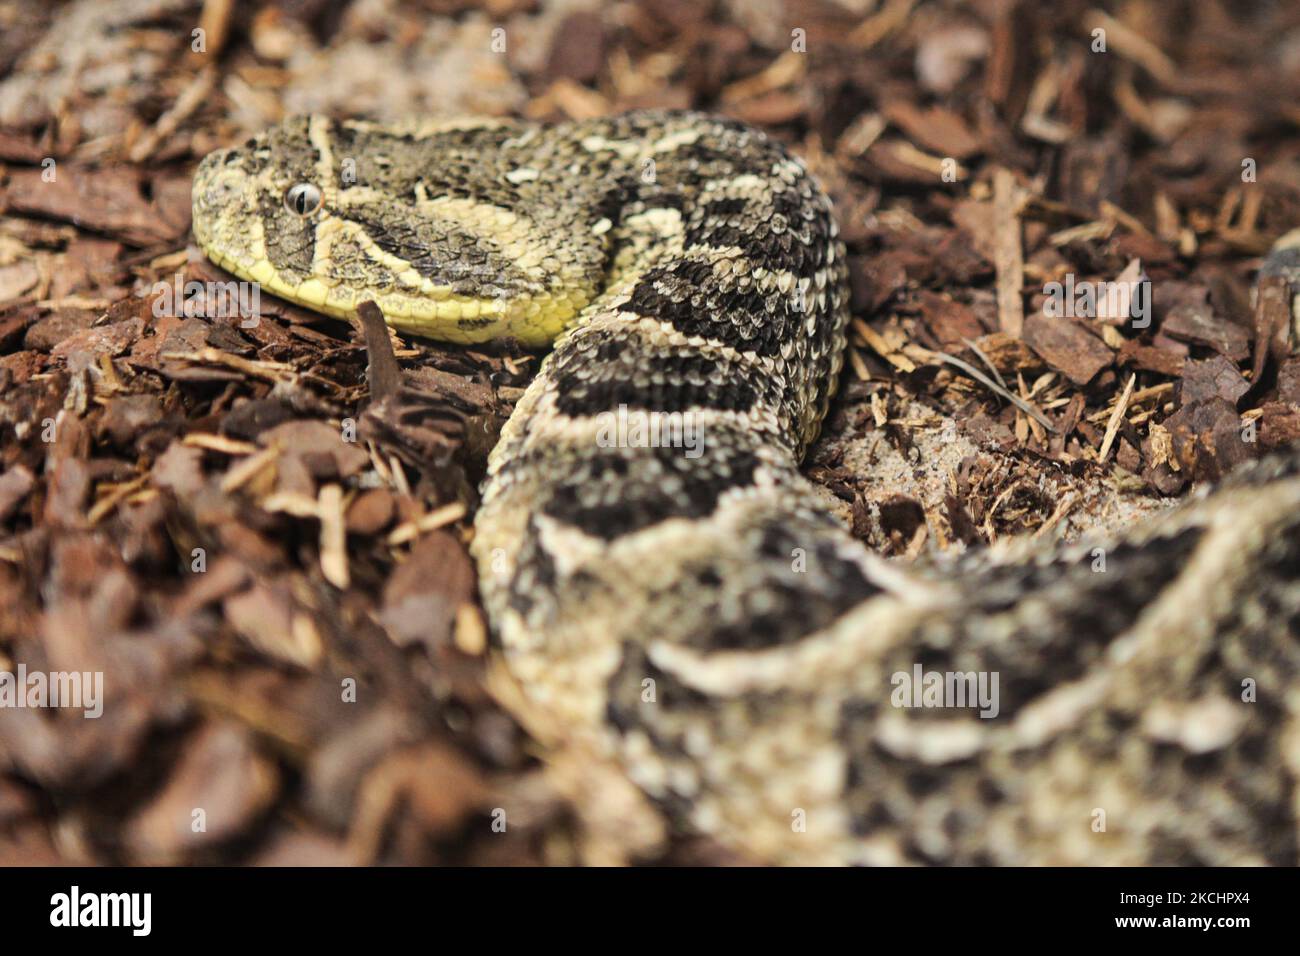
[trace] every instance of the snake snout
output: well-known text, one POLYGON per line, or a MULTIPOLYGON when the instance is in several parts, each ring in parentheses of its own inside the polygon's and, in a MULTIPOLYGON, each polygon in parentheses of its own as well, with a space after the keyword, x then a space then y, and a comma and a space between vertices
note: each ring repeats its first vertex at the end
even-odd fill
POLYGON ((255 206, 254 186, 240 160, 243 153, 239 148, 217 150, 209 154, 200 162, 194 177, 192 189, 193 231, 196 239, 204 249, 214 254, 227 256, 236 254, 249 228, 249 217, 255 206))

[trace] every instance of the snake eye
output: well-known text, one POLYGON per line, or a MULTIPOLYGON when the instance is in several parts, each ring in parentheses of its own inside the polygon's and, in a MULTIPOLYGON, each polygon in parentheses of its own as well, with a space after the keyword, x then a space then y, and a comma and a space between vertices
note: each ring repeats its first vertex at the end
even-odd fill
POLYGON ((288 210, 298 216, 307 216, 315 212, 321 206, 321 194, 318 188, 310 183, 299 183, 292 186, 285 194, 285 205, 288 210))

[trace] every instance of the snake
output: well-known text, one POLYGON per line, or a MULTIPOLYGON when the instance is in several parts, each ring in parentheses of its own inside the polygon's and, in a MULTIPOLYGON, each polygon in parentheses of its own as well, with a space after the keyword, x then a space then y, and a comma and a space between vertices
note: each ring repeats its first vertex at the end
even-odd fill
MULTIPOLYGON (((212 263, 297 305, 345 319, 373 300, 396 331, 456 344, 508 338, 547 352, 488 457, 470 544, 491 636, 494 685, 576 803, 579 842, 589 860, 651 859, 668 841, 702 839, 748 862, 785 865, 1295 864, 1300 853, 1300 453, 1291 448, 1243 464, 1218 485, 1126 528, 1100 528, 1072 541, 1023 537, 929 563, 884 558, 853 536, 800 468, 836 390, 850 317, 849 267, 831 203, 804 163, 768 134, 733 120, 687 111, 642 111, 549 124, 492 117, 381 124, 296 116, 202 160, 193 181, 193 237, 212 263)), ((1300 235, 1290 233, 1267 258, 1260 272, 1300 281, 1300 235)))

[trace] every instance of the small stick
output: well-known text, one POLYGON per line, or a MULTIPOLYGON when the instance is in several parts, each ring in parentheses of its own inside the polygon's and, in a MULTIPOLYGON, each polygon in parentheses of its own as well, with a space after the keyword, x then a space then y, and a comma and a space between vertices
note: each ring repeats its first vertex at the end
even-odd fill
POLYGON ((1129 405, 1136 379, 1136 374, 1132 374, 1121 397, 1117 403, 1109 421, 1098 457, 1098 462, 1105 462, 1108 456, 1124 415, 1129 405))
POLYGON ((994 171, 994 248, 999 329, 1014 338, 1021 339, 1024 320, 1022 295, 1024 271, 1019 202, 1019 189, 1010 170, 1000 167, 994 171))

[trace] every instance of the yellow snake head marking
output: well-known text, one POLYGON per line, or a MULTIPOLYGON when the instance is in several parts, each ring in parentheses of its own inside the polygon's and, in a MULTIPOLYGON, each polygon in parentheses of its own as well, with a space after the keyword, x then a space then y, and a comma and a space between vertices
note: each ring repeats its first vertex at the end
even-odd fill
POLYGON ((520 128, 498 123, 384 126, 312 116, 291 118, 234 148, 215 151, 204 159, 195 175, 192 195, 195 238, 206 255, 227 270, 297 304, 338 317, 349 317, 363 300, 377 301, 390 324, 405 331, 454 342, 478 342, 510 334, 533 346, 547 344, 590 300, 602 276, 607 241, 574 216, 575 204, 557 206, 543 174, 511 158, 507 139, 520 136, 520 128))

